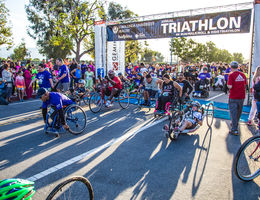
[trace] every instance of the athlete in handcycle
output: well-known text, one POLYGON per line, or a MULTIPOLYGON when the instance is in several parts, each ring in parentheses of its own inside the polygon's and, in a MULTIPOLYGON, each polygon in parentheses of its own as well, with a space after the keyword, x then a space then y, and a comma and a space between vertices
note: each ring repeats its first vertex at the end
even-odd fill
POLYGON ((199 74, 198 79, 198 80, 195 84, 195 92, 193 93, 193 97, 198 97, 207 98, 209 95, 210 83, 210 79, 211 77, 209 73, 208 74, 208 70, 205 66, 205 68, 203 68, 203 72, 199 74))
POLYGON ((201 105, 198 101, 194 101, 189 104, 188 103, 183 111, 177 111, 173 112, 170 118, 169 126, 168 124, 164 125, 163 129, 167 132, 166 137, 171 139, 172 140, 176 140, 180 133, 190 133, 196 131, 202 124, 204 118, 206 115, 206 119, 208 127, 210 128, 213 122, 214 112, 214 107, 212 103, 209 103, 206 107, 201 105))
POLYGON ((181 99, 182 95, 182 87, 176 82, 171 80, 169 75, 167 74, 166 73, 163 77, 163 81, 162 88, 161 96, 159 97, 157 102, 156 105, 154 113, 155 116, 159 115, 163 115, 169 111, 169 106, 172 104, 176 104, 177 102, 174 103, 173 101, 177 95, 178 99, 181 99))
POLYGON ((116 76, 115 77, 115 73, 113 70, 109 70, 108 75, 107 77, 106 75, 103 81, 100 76, 99 78, 100 84, 100 88, 92 95, 91 95, 89 103, 90 110, 95 113, 99 112, 103 106, 103 102, 106 106, 107 107, 111 107, 113 102, 114 98, 118 98, 119 105, 124 109, 126 109, 129 105, 129 93, 124 89, 122 89, 122 84, 120 79, 116 76))
POLYGON ((50 92, 44 88, 40 88, 37 93, 37 96, 43 101, 42 108, 42 112, 43 118, 45 125, 44 129, 45 133, 52 133, 58 136, 58 130, 62 127, 66 130, 73 134, 80 134, 85 130, 86 126, 86 115, 83 109, 66 96, 60 93, 56 92, 50 92), (52 106, 51 107, 48 112, 48 106, 52 106))

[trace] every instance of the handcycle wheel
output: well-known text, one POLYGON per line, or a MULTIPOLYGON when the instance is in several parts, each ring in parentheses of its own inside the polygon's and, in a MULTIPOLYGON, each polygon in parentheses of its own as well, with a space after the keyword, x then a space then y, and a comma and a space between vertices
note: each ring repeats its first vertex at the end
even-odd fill
POLYGON ((143 105, 145 101, 144 100, 143 94, 144 93, 140 92, 138 98, 138 105, 139 109, 142 109, 143 105))
POLYGON ((92 112, 95 113, 99 112, 101 109, 103 104, 103 100, 100 93, 98 92, 96 92, 92 94, 89 100, 89 107, 92 112))
POLYGON ((234 160, 233 165, 233 169, 235 173, 235 174, 240 180, 245 181, 250 181, 260 175, 260 135, 256 136, 254 136, 250 138, 242 144, 237 153, 234 160))
POLYGON ((87 118, 86 114, 83 109, 79 106, 75 104, 73 104, 69 106, 65 109, 65 120, 67 124, 69 127, 69 132, 75 135, 82 133, 85 129, 87 124, 87 118))
POLYGON ((94 198, 94 194, 92 186, 88 179, 84 177, 80 176, 75 176, 77 177, 72 177, 64 181, 56 186, 51 192, 46 199, 47 200, 54 200, 81 199, 88 199, 93 200, 94 198))
POLYGON ((209 103, 207 106, 206 111, 206 119, 208 127, 211 127, 213 123, 214 115, 214 108, 213 103, 209 103))
POLYGON ((175 123, 179 118, 180 120, 180 115, 178 111, 174 111, 176 112, 173 112, 171 118, 170 116, 168 131, 168 135, 171 140, 175 140, 174 133, 175 123))
POLYGON ((89 97, 90 93, 86 92, 88 93, 84 94, 84 95, 83 99, 82 99, 85 105, 89 105, 89 97))
POLYGON ((129 93, 124 89, 122 90, 121 91, 118 98, 119 104, 123 109, 126 109, 129 105, 130 102, 129 93))

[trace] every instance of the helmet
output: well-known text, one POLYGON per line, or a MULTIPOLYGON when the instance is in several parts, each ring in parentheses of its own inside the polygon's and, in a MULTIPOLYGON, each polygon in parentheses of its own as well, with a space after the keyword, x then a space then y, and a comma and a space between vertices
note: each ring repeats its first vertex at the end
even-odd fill
POLYGON ((48 90, 44 88, 40 88, 37 92, 37 97, 41 98, 44 94, 48 92, 48 90))
POLYGON ((191 105, 194 106, 199 107, 197 108, 201 107, 201 105, 198 101, 194 101, 194 103, 193 101, 191 105))
POLYGON ((203 70, 204 71, 208 71, 208 68, 204 67, 203 70))
POLYGON ((120 72, 119 71, 118 76, 121 76, 123 74, 120 72))
POLYGON ((140 73, 136 74, 141 77, 142 77, 142 74, 140 73))
POLYGON ((230 64, 231 67, 234 68, 238 68, 238 62, 236 61, 232 61, 230 64))
POLYGON ((115 72, 113 70, 109 70, 108 73, 108 75, 115 75, 115 72))
POLYGON ((81 84, 85 84, 85 80, 80 79, 78 83, 81 84))
POLYGON ((20 179, 3 179, 5 180, 0 180, 0 199, 4 199, 6 200, 10 199, 21 200, 29 200, 33 196, 35 192, 34 187, 34 182, 26 180, 20 179))

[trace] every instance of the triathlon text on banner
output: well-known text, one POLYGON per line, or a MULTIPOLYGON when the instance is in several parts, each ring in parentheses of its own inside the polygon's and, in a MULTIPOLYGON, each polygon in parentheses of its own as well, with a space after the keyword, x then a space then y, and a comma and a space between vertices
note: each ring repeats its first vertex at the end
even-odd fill
POLYGON ((112 69, 113 70, 117 73, 116 74, 120 73, 124 74, 125 70, 125 41, 115 41, 113 42, 108 42, 107 45, 107 57, 108 71, 112 69))
POLYGON ((191 36, 206 35, 221 34, 236 33, 246 33, 250 32, 251 14, 251 9, 246 9, 248 10, 243 10, 226 12, 205 14, 193 16, 178 17, 172 18, 149 21, 139 22, 135 22, 122 24, 110 25, 107 26, 107 40, 110 41, 138 40, 141 39, 164 38, 181 37, 191 36))

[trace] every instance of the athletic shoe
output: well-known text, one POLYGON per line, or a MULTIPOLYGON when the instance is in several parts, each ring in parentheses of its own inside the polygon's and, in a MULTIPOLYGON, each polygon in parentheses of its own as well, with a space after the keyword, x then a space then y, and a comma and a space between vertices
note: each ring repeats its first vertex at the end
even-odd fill
POLYGON ((107 100, 106 105, 106 107, 109 107, 111 103, 109 100, 107 100))
POLYGON ((237 130, 233 131, 231 131, 233 130, 229 131, 229 134, 237 136, 239 135, 239 132, 237 130))
POLYGON ((198 97, 201 97, 201 93, 200 94, 199 92, 198 97))

